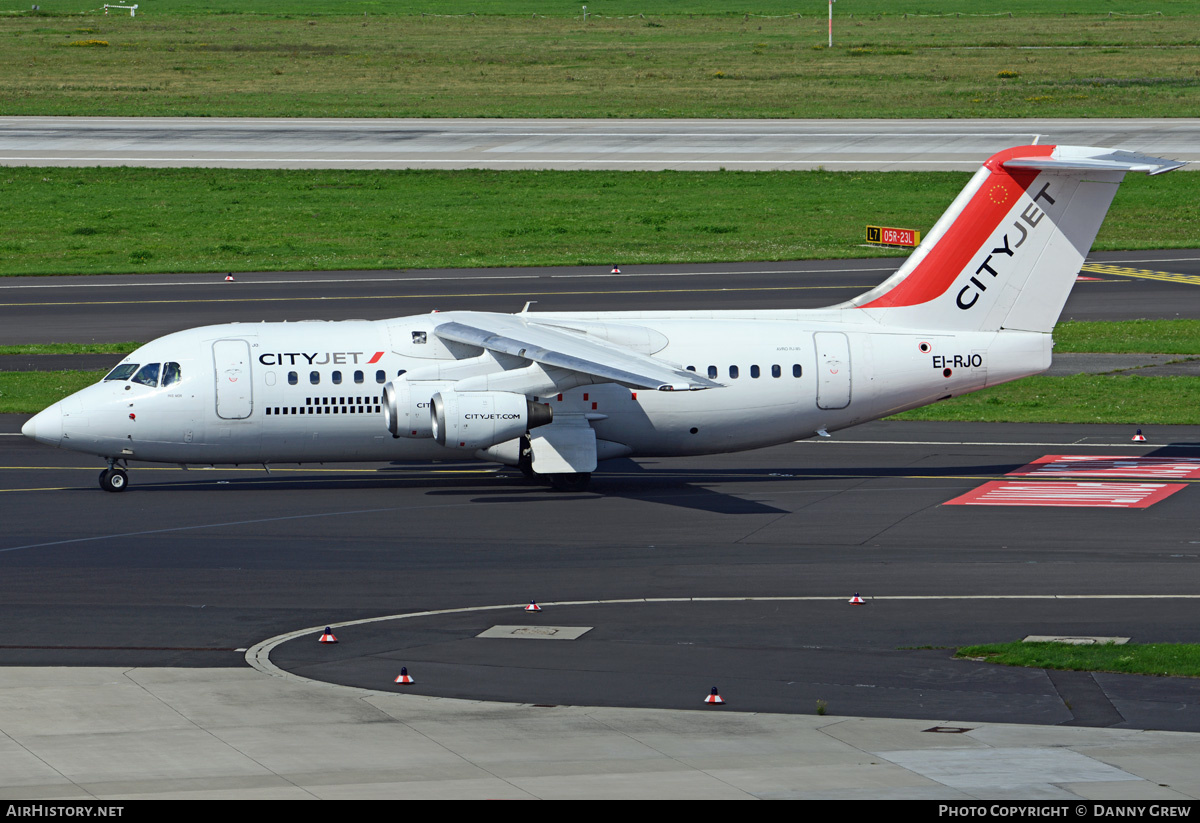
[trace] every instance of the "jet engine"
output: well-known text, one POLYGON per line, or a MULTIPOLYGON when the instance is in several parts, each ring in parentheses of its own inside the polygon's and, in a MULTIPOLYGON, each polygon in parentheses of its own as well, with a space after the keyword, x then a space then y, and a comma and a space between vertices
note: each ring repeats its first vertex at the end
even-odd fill
POLYGON ((439 445, 476 450, 488 448, 496 444, 519 437, 529 430, 552 422, 552 412, 550 406, 531 402, 525 395, 507 392, 461 392, 446 390, 432 396, 432 435, 439 445))
POLYGON ((383 410, 387 427, 394 438, 424 438, 432 436, 430 408, 433 395, 448 388, 449 384, 445 382, 417 381, 398 380, 389 382, 383 388, 383 410))

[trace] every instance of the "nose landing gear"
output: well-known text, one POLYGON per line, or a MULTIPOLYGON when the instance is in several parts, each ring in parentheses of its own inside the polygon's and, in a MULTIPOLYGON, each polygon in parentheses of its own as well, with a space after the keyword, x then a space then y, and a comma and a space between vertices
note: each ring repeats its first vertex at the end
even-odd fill
POLYGON ((115 466, 114 461, 110 461, 109 467, 101 472, 99 476, 99 484, 101 489, 107 492, 120 492, 125 491, 128 486, 128 479, 127 472, 123 469, 115 466))

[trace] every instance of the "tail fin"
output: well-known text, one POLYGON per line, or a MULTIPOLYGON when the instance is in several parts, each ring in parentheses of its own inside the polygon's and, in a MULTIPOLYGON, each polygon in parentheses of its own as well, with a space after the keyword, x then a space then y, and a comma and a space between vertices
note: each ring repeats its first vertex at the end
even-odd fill
POLYGON ((838 308, 860 308, 886 325, 953 330, 1018 330, 1051 332, 1124 174, 1133 171, 1157 174, 1179 168, 1183 163, 1103 148, 1037 145, 1008 149, 988 159, 900 269, 881 285, 838 308))

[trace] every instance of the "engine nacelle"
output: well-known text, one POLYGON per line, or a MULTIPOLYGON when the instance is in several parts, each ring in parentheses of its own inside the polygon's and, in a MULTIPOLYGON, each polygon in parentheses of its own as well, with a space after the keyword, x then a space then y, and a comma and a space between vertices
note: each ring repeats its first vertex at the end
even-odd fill
POLYGON ((433 436, 431 410, 431 399, 437 392, 446 390, 450 383, 444 382, 395 380, 387 383, 383 390, 383 408, 386 424, 393 437, 424 438, 433 436))
POLYGON ((460 392, 445 389, 432 397, 432 434, 439 445, 476 450, 488 448, 496 444, 519 437, 528 430, 552 422, 552 412, 549 406, 531 402, 525 395, 506 392, 460 392))

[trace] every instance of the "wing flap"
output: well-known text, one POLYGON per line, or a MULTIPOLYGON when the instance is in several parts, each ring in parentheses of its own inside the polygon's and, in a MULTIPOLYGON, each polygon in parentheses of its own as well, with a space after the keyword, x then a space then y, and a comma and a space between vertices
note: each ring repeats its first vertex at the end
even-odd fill
POLYGON ((722 385, 691 371, 679 369, 654 358, 568 332, 521 319, 499 315, 490 317, 472 317, 472 324, 455 321, 439 324, 433 332, 440 338, 522 358, 547 366, 585 374, 607 382, 613 382, 630 387, 667 391, 685 391, 715 388, 722 385))

